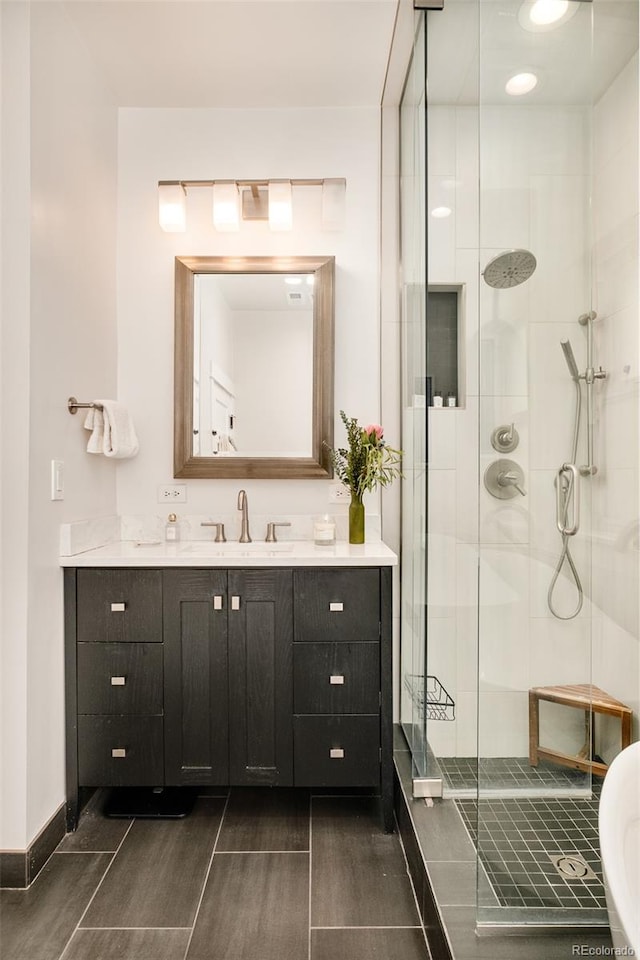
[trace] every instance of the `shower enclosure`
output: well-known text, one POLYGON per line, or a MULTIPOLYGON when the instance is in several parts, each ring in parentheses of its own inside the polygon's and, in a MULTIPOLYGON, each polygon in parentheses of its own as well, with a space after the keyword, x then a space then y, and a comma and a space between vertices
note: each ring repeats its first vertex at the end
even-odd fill
POLYGON ((401 723, 412 752, 415 795, 448 797, 456 806, 478 851, 477 921, 481 924, 597 924, 607 922, 597 843, 597 806, 602 770, 621 746, 615 721, 590 709, 604 695, 638 710, 638 270, 638 0, 445 0, 444 10, 416 14, 414 55, 401 108, 401 249, 403 288, 403 518, 401 638, 401 723))

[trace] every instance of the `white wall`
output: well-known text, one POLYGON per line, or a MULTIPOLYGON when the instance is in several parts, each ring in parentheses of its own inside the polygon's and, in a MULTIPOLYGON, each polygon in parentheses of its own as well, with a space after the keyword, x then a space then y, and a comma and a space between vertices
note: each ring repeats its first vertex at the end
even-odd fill
MULTIPOLYGON (((366 422, 379 418, 380 400, 379 289, 379 110, 368 108, 336 110, 120 110, 119 139, 118 327, 119 356, 118 394, 131 410, 140 438, 140 454, 121 468, 118 475, 118 505, 120 514, 137 515, 163 509, 156 504, 156 486, 172 479, 173 419, 173 260, 176 255, 335 255, 336 263, 335 407, 366 422), (243 223, 238 234, 217 234, 211 225, 211 197, 207 190, 193 191, 188 194, 188 233, 180 235, 162 233, 157 223, 157 181, 164 179, 217 179, 346 177, 346 227, 340 232, 321 231, 319 190, 312 194, 294 192, 294 228, 291 233, 270 233, 267 223, 243 223)), ((239 486, 245 486, 253 514, 311 514, 328 510, 327 481, 281 481, 188 480, 186 514, 233 513, 239 486)), ((336 442, 344 439, 342 424, 336 416, 336 442)), ((371 509, 377 511, 377 497, 371 509)))
POLYGON ((3 47, 11 53, 3 63, 9 109, 3 116, 2 142, 9 159, 3 166, 3 226, 12 225, 3 238, 3 280, 8 284, 3 310, 3 349, 10 348, 3 371, 3 551, 3 592, 6 605, 3 634, 3 680, 11 691, 3 706, 11 710, 11 727, 3 729, 3 786, 10 794, 3 804, 1 848, 23 850, 65 799, 62 573, 58 565, 60 522, 115 513, 115 465, 86 455, 82 416, 70 417, 65 405, 70 393, 82 399, 114 395, 116 366, 115 297, 116 108, 58 3, 32 3, 30 23, 27 4, 3 4, 3 47), (65 500, 50 502, 50 459, 65 462, 65 500))

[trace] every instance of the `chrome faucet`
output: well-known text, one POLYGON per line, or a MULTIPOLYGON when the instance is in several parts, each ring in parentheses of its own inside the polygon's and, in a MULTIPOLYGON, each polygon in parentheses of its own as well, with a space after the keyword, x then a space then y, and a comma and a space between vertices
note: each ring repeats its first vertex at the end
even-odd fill
POLYGON ((237 508, 242 511, 242 519, 241 534, 239 540, 240 543, 244 543, 253 542, 249 532, 248 509, 248 502, 246 493, 244 489, 241 489, 238 495, 237 508))

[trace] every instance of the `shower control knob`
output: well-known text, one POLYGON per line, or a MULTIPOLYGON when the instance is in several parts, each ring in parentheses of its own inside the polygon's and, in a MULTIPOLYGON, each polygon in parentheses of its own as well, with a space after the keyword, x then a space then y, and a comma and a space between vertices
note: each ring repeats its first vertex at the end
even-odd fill
POLYGON ((511 499, 517 495, 526 496, 526 492, 524 488, 524 474, 522 468, 514 461, 507 459, 500 459, 489 465, 484 474, 484 483, 486 488, 491 495, 499 499, 511 499))
POLYGON ((519 440, 519 435, 513 422, 509 425, 501 425, 494 430, 491 435, 491 443, 494 449, 501 453, 506 453, 511 452, 518 446, 519 440))
POLYGON ((518 475, 511 473, 498 473, 497 483, 502 487, 506 487, 511 486, 524 497, 526 495, 520 484, 518 475))

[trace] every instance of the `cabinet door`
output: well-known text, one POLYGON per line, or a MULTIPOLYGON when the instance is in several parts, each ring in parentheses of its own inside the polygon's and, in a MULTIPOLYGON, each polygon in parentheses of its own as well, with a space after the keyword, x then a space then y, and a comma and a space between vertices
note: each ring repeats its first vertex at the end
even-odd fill
POLYGON ((228 759, 227 624, 226 572, 212 569, 172 569, 163 572, 163 606, 165 645, 164 683, 165 705, 165 781, 167 785, 196 784, 224 785, 229 782, 228 759))
POLYGON ((230 771, 232 784, 245 785, 252 784, 291 785, 293 774, 292 714, 293 710, 292 667, 292 576, 290 570, 274 569, 229 570, 229 693, 230 771))

